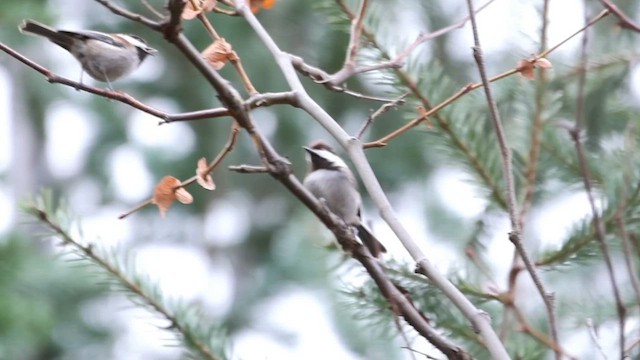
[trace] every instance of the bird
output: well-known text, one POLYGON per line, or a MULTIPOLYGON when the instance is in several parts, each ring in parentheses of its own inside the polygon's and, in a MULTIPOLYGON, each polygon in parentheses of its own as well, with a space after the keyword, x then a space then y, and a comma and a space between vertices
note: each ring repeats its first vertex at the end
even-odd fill
POLYGON ((106 82, 111 89, 111 82, 127 75, 139 67, 143 60, 149 55, 153 55, 158 51, 147 45, 146 41, 137 36, 133 35, 100 32, 87 30, 75 31, 58 30, 31 19, 25 19, 19 28, 21 32, 42 36, 71 53, 81 65, 84 72, 88 73, 91 77, 99 81, 106 82))
POLYGON ((308 154, 307 158, 309 166, 308 172, 303 181, 303 185, 317 198, 324 202, 329 210, 355 229, 358 237, 376 259, 387 250, 365 225, 362 221, 362 201, 355 177, 345 162, 333 151, 332 147, 322 141, 315 141, 311 145, 303 147, 308 154))

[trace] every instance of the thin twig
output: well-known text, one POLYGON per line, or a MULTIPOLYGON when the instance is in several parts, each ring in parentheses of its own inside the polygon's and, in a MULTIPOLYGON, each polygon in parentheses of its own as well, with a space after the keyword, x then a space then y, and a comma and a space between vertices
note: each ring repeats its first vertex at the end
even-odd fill
POLYGON ((160 12, 155 9, 148 1, 149 0, 140 0, 143 5, 144 6, 153 14, 160 19, 164 18, 164 15, 160 12))
MULTIPOLYGON (((467 16, 450 25, 440 29, 433 32, 421 34, 415 39, 415 41, 404 50, 397 55, 394 59, 390 61, 392 63, 401 64, 404 60, 407 57, 413 52, 416 47, 423 43, 444 35, 454 30, 462 28, 471 18, 467 16)), ((475 10, 477 15, 479 13, 492 3, 495 0, 489 0, 484 4, 479 7, 475 10)))
MULTIPOLYGON (((208 174, 212 173, 216 168, 228 154, 232 151, 235 146, 237 140, 238 134, 240 129, 234 123, 230 132, 227 142, 223 148, 214 159, 203 173, 208 174)), ((182 182, 182 186, 187 186, 196 181, 198 176, 197 175, 182 182)))
POLYGON ((636 297, 636 304, 640 304, 640 282, 638 278, 636 265, 635 264, 635 258, 633 255, 633 251, 631 247, 631 243, 629 234, 626 228, 626 224, 621 213, 619 216, 616 216, 616 222, 622 244, 623 250, 623 254, 625 261, 626 268, 636 297))
POLYGON ((244 164, 242 165, 233 165, 228 167, 229 170, 232 171, 240 173, 250 174, 255 173, 269 173, 269 169, 267 167, 263 166, 259 166, 249 165, 244 164))
MULTIPOLYGON (((507 208, 511 224, 511 231, 509 235, 509 239, 514 245, 541 296, 546 308, 551 335, 554 342, 558 344, 558 339, 554 308, 553 303, 549 295, 546 291, 534 266, 522 244, 519 212, 517 202, 511 150, 507 141, 504 129, 496 103, 493 97, 484 62, 472 0, 467 0, 467 4, 471 21, 471 26, 474 40, 473 55, 477 65, 484 89, 495 134, 497 138, 502 160, 502 169, 506 189, 505 189, 507 200, 507 208)), ((561 358, 561 354, 556 348, 555 353, 558 360, 561 358)))
MULTIPOLYGON (((232 151, 235 145, 237 138, 239 129, 233 123, 227 142, 223 148, 216 157, 207 168, 204 172, 205 174, 209 174, 213 172, 218 165, 219 165, 226 155, 232 151)), ((151 198, 137 205, 133 208, 119 215, 117 219, 123 219, 149 205, 153 204, 153 199, 151 198)), ((188 186, 196 181, 199 175, 196 175, 181 182, 181 184, 174 189, 182 188, 188 186)))
MULTIPOLYGON (((364 29, 363 19, 367 4, 363 1, 357 14, 353 13, 342 0, 336 1, 340 7, 350 18, 352 22, 351 35, 346 59, 342 68, 332 75, 321 72, 316 73, 324 75, 315 80, 333 90, 334 90, 354 75, 367 72, 384 69, 396 69, 402 67, 405 59, 421 44, 445 34, 453 30, 463 27, 469 20, 468 16, 446 27, 430 33, 421 34, 405 49, 398 54, 395 58, 385 62, 371 65, 357 66, 355 61, 360 37, 364 29)), ((490 0, 477 9, 477 13, 481 11, 495 0, 490 0)))
POLYGON ((190 4, 194 11, 198 11, 197 18, 203 25, 207 31, 214 41, 220 39, 220 37, 213 27, 209 20, 205 15, 202 10, 201 2, 198 0, 189 0, 190 4))
POLYGON ((142 24, 148 27, 157 31, 161 29, 163 23, 156 21, 152 20, 138 13, 132 12, 113 3, 109 0, 94 0, 98 3, 102 5, 113 13, 117 15, 142 24))
POLYGON ((352 69, 356 67, 356 61, 360 43, 361 39, 360 39, 368 6, 368 0, 361 0, 359 9, 356 17, 352 21, 349 44, 348 45, 344 63, 343 69, 352 69))
MULTIPOLYGON (((543 116, 546 108, 547 76, 546 69, 541 68, 538 73, 535 92, 535 108, 533 118, 533 123, 530 140, 530 148, 525 169, 525 195, 522 204, 520 219, 521 229, 523 229, 525 222, 525 218, 533 202, 534 194, 535 196, 539 161, 544 125, 546 120, 543 116)), ((547 45, 547 41, 549 0, 544 0, 542 14, 542 24, 540 38, 540 45, 539 52, 543 52, 547 45)))
POLYGON ((118 219, 123 219, 131 215, 136 212, 140 211, 141 210, 145 207, 149 205, 153 204, 153 199, 147 199, 147 200, 137 205, 123 213, 118 216, 118 219))
POLYGON ((631 185, 631 180, 633 172, 633 155, 636 151, 635 142, 636 124, 630 123, 626 129, 624 150, 626 154, 625 159, 624 179, 620 194, 620 204, 614 217, 616 222, 623 249, 623 255, 628 274, 636 297, 636 303, 640 305, 640 282, 638 278, 638 274, 632 248, 629 234, 626 227, 625 215, 628 209, 628 196, 631 185))
POLYGON ((636 338, 635 340, 631 341, 631 343, 627 346, 625 350, 625 354, 630 354, 636 346, 640 345, 640 338, 636 338))
MULTIPOLYGON (((595 228, 596 237, 604 259, 615 300, 619 326, 619 343, 621 357, 624 352, 625 346, 625 334, 624 330, 626 309, 622 301, 618 287, 607 241, 604 224, 596 204, 591 183, 592 179, 591 172, 586 157, 581 138, 581 132, 584 126, 585 94, 585 88, 586 72, 580 73, 578 84, 578 93, 576 101, 576 111, 575 126, 571 129, 569 129, 569 133, 574 142, 576 153, 582 176, 584 186, 592 214, 592 221, 595 228)), ((588 33, 584 32, 581 50, 581 57, 580 61, 582 65, 586 64, 588 53, 587 49, 588 33)))
MULTIPOLYGON (((401 135, 424 121, 430 116, 432 116, 464 95, 483 86, 481 82, 466 85, 451 96, 439 104, 433 107, 424 114, 385 136, 375 141, 365 144, 365 148, 376 147, 382 147, 387 145, 389 141, 401 135)), ((534 63, 540 59, 545 57, 565 43, 591 26, 609 14, 609 10, 604 10, 595 17, 585 26, 554 46, 532 57, 527 61, 534 63)), ((489 84, 520 72, 523 69, 520 67, 516 67, 488 79, 489 84)))
POLYGON ((150 114, 160 118, 164 118, 166 113, 144 104, 130 95, 121 91, 117 91, 91 86, 59 76, 43 66, 38 64, 0 41, 0 49, 12 57, 45 76, 48 82, 54 84, 56 83, 71 87, 77 90, 85 91, 106 98, 115 100, 126 104, 150 114))
POLYGON ((598 335, 595 330, 592 319, 586 319, 585 323, 587 327, 589 335, 591 338, 594 344, 598 350, 602 358, 602 359, 607 360, 608 358, 602 347, 600 343, 600 338, 599 340, 598 335))
MULTIPOLYGON (((239 75, 241 80, 247 91, 250 95, 256 94, 257 92, 246 72, 243 67, 240 58, 235 51, 232 51, 228 58, 236 70, 239 75)), ((197 15, 198 20, 201 22, 211 37, 215 41, 222 39, 206 16, 204 12, 200 11, 197 15)), ((189 0, 193 8, 197 10, 201 10, 201 6, 198 0, 189 0)))
POLYGON ((390 110, 400 105, 404 104, 404 98, 409 94, 408 92, 403 94, 397 98, 388 103, 386 103, 381 106, 375 111, 369 115, 367 119, 363 124, 360 129, 357 133, 356 137, 361 138, 364 133, 369 126, 374 122, 376 118, 390 110))
MULTIPOLYGON (((160 124, 173 122, 198 120, 229 116, 230 114, 228 109, 224 108, 209 109, 183 113, 170 114, 145 104, 127 93, 117 90, 116 91, 87 85, 58 75, 41 65, 35 62, 2 42, 0 42, 0 50, 6 53, 44 76, 49 83, 55 84, 59 84, 90 93, 105 98, 117 101, 161 119, 160 124)), ((251 109, 279 104, 287 104, 296 106, 296 98, 294 92, 283 92, 281 93, 254 93, 250 98, 245 101, 245 106, 251 109)), ((390 101, 385 98, 384 101, 390 101)))
POLYGON ((578 359, 568 354, 562 349, 558 343, 549 338, 542 332, 532 327, 528 322, 521 309, 513 303, 510 306, 518 321, 521 328, 521 331, 529 335, 536 340, 553 350, 561 353, 565 357, 572 360, 578 359))
POLYGON ((618 18, 620 22, 619 23, 622 28, 630 29, 637 32, 640 32, 640 26, 639 26, 627 16, 614 4, 609 0, 601 0, 602 4, 618 18))
MULTIPOLYGON (((531 133, 529 154, 525 168, 524 198, 522 202, 521 211, 519 215, 520 231, 524 231, 524 227, 526 223, 525 219, 529 209, 532 205, 536 189, 540 151, 542 146, 542 139, 544 127, 546 120, 543 116, 546 106, 546 101, 547 73, 545 69, 539 69, 535 93, 535 102, 534 119, 531 133)), ((508 279, 508 296, 512 299, 516 298, 517 281, 523 267, 523 261, 519 254, 518 249, 514 248, 513 258, 511 268, 508 279)), ((541 40, 540 43, 539 52, 542 53, 547 47, 548 15, 549 7, 549 0, 544 0, 542 15, 542 24, 540 36, 541 40)), ((511 308, 515 313, 521 323, 525 321, 523 315, 515 305, 515 301, 511 301, 511 308)), ((549 339, 550 342, 554 343, 555 347, 551 347, 556 353, 560 345, 553 340, 549 339)), ((506 323, 503 323, 502 331, 506 331, 506 323)), ((530 331, 530 335, 535 336, 530 331)))
MULTIPOLYGON (((304 62, 304 59, 299 56, 288 54, 290 60, 295 69, 301 74, 310 78, 317 83, 325 86, 328 90, 349 95, 358 98, 376 101, 387 102, 391 99, 362 94, 348 89, 342 86, 334 84, 330 79, 331 76, 322 69, 312 66, 304 62)), ((394 66, 387 66, 381 64, 374 66, 376 70, 385 67, 396 67, 394 66)), ((358 71, 357 68, 354 73, 358 71)))

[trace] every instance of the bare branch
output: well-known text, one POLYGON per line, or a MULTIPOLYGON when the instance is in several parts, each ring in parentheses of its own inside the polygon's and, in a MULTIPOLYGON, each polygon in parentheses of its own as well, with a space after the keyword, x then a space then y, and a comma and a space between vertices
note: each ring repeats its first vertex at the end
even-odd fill
POLYGON ((362 126, 358 132, 356 136, 357 138, 361 138, 364 133, 369 126, 374 122, 376 118, 390 110, 396 108, 400 105, 404 104, 404 98, 410 94, 408 92, 403 94, 399 97, 392 101, 384 104, 375 111, 369 115, 366 121, 362 126))
MULTIPOLYGON (((502 160, 502 170, 506 189, 505 189, 507 200, 507 208, 511 224, 511 231, 509 235, 509 239, 514 245, 541 296, 546 308, 550 329, 554 343, 558 343, 558 339, 554 307, 550 296, 546 291, 528 254, 522 245, 519 212, 517 202, 511 150, 508 144, 501 118, 495 101, 493 97, 484 62, 472 0, 467 0, 474 41, 473 55, 477 65, 482 82, 492 121, 493 128, 497 138, 502 160)), ((555 353, 558 360, 561 358, 561 352, 556 349, 555 353)))
MULTIPOLYGON (((365 144, 365 148, 374 147, 382 147, 387 145, 389 141, 401 135, 424 121, 430 116, 432 116, 464 95, 483 86, 482 83, 473 83, 465 86, 438 105, 433 107, 424 114, 389 134, 375 141, 365 144)), ((545 57, 565 43, 608 15, 609 10, 604 10, 595 17, 586 25, 559 43, 528 60, 530 62, 534 63, 540 59, 545 57)), ((518 73, 522 70, 519 66, 488 79, 489 84, 512 75, 518 73)))
MULTIPOLYGON (((290 87, 297 93, 299 106, 310 114, 328 130, 349 153, 369 193, 383 212, 383 216, 411 253, 418 261, 419 266, 424 269, 440 288, 460 306, 465 314, 487 342, 491 344, 488 348, 496 359, 508 359, 506 352, 497 339, 486 316, 473 306, 471 302, 442 275, 435 270, 395 216, 387 199, 364 156, 361 144, 355 138, 351 138, 322 108, 309 97, 296 74, 288 55, 282 52, 243 2, 239 2, 236 9, 246 20, 273 55, 290 87), (501 351, 494 348, 501 347, 501 351)), ((378 263, 359 242, 355 241, 353 232, 340 220, 336 222, 333 216, 327 216, 320 204, 285 167, 272 168, 268 162, 266 166, 270 169, 271 175, 280 181, 299 199, 316 214, 321 221, 333 232, 341 246, 362 263, 388 300, 396 287, 390 285, 378 263)), ((407 305, 406 312, 402 314, 421 335, 428 339, 433 338, 427 331, 430 327, 413 307, 407 305)), ((448 354, 460 354, 459 348, 449 348, 439 349, 448 354)), ((446 343, 437 342, 433 345, 446 343)))
MULTIPOLYGON (((357 74, 376 70, 389 69, 396 69, 404 66, 404 59, 410 55, 417 47, 423 43, 445 34, 453 30, 463 27, 469 20, 468 16, 451 25, 431 33, 424 34, 420 34, 413 43, 393 59, 389 61, 376 64, 357 67, 356 60, 359 38, 363 31, 363 20, 367 5, 366 0, 363 1, 357 15, 352 12, 347 6, 343 0, 337 0, 338 4, 351 20, 352 24, 351 34, 347 58, 342 68, 332 75, 328 75, 317 82, 323 83, 328 87, 339 87, 351 77, 357 74)), ((478 8, 477 13, 482 10, 495 0, 491 0, 478 8)))
POLYGON ((228 169, 235 172, 248 174, 257 173, 269 173, 269 169, 267 167, 263 166, 241 165, 236 165, 234 166, 229 166, 228 169))
POLYGON ((632 30, 636 32, 640 32, 640 26, 638 25, 627 16, 614 4, 609 0, 601 0, 601 3, 612 13, 619 19, 619 23, 621 27, 632 30))
MULTIPOLYGON (((538 173, 539 158, 542 145, 543 130, 546 119, 542 116, 546 107, 546 102, 547 72, 544 68, 539 70, 536 84, 535 95, 535 108, 533 118, 533 124, 531 133, 529 154, 525 168, 525 176, 526 180, 524 193, 525 193, 520 214, 520 219, 521 229, 525 224, 525 217, 532 204, 536 189, 536 184, 538 173)), ((543 52, 547 45, 547 41, 549 2, 551 0, 544 0, 542 15, 542 24, 540 38, 540 45, 539 52, 543 52)))
MULTIPOLYGON (((64 85, 96 95, 123 103, 151 115, 161 119, 160 124, 183 121, 189 121, 229 116, 230 114, 228 109, 224 108, 209 109, 175 114, 170 114, 145 104, 127 93, 87 85, 58 75, 41 65, 28 58, 0 41, 0 50, 6 53, 24 64, 45 76, 46 80, 50 83, 64 85)), ((282 93, 258 93, 254 94, 244 102, 244 106, 251 109, 279 104, 287 104, 296 106, 296 96, 294 92, 284 92, 282 93)))
MULTIPOLYGON (((142 24, 152 29, 156 30, 160 30, 161 26, 160 22, 152 20, 140 14, 132 12, 126 9, 116 5, 109 0, 94 0, 98 3, 102 5, 108 9, 113 13, 117 15, 142 24)), ((154 15, 158 16, 158 13, 154 11, 154 15)))
MULTIPOLYGON (((591 172, 586 157, 580 134, 584 124, 585 96, 585 87, 586 73, 584 72, 579 75, 578 90, 578 95, 576 101, 576 113, 575 126, 569 129, 569 133, 574 142, 576 152, 585 190, 592 214, 592 219, 594 226, 597 240, 604 259, 615 300, 619 326, 619 342, 621 358, 625 350, 625 334, 624 330, 625 324, 626 308, 623 302, 618 288, 614 269, 612 263, 609 247, 607 243, 604 224, 596 205, 591 183, 592 179, 591 172)), ((583 36, 581 50, 581 57, 580 61, 583 66, 587 61, 587 45, 588 39, 586 31, 583 36)))

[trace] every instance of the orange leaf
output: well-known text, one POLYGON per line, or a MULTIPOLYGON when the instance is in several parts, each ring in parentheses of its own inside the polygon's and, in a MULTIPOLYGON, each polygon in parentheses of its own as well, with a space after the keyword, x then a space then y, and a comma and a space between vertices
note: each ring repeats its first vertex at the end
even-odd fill
POLYGON ((191 203, 193 200, 192 196, 184 189, 179 187, 181 184, 180 180, 172 176, 164 176, 155 187, 152 199, 152 203, 158 206, 161 216, 164 218, 168 209, 176 199, 182 203, 187 204, 191 203))
POLYGON ((224 66, 227 61, 238 59, 230 44, 223 38, 219 38, 202 52, 202 56, 215 70, 219 70, 224 66))
POLYGON ((196 172, 197 177, 197 181, 199 185, 208 190, 213 190, 216 188, 215 184, 212 179, 211 175, 207 173, 208 168, 208 164, 205 157, 198 160, 196 172))
POLYGON ((192 2, 188 0, 186 5, 180 17, 185 20, 190 20, 194 18, 199 14, 203 12, 209 12, 213 10, 217 3, 217 0, 195 0, 199 3, 199 7, 197 8, 194 7, 192 2))
POLYGON ((268 9, 272 8, 275 4, 277 0, 246 0, 247 2, 250 6, 251 10, 253 13, 257 13, 261 8, 268 9))

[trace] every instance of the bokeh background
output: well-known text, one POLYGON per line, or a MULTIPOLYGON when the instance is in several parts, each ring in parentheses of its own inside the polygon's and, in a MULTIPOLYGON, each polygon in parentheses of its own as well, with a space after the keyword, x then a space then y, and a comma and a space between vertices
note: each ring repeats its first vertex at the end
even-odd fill
MULTIPOLYGON (((157 315, 131 303, 130 295, 117 291, 91 266, 69 260, 75 258, 18 209, 19 202, 49 188, 82 223, 82 237, 126 259, 168 298, 201 308, 211 322, 225 329, 232 359, 400 359, 409 357, 391 322, 381 327, 369 321, 370 313, 358 313, 353 294, 367 281, 358 268, 331 246, 331 236, 300 203, 267 174, 244 175, 225 170, 228 165, 260 163, 250 139, 242 133, 234 150, 212 176, 218 188, 212 193, 192 186, 193 205, 174 204, 164 220, 152 205, 121 221, 117 216, 147 199, 162 176, 191 177, 199 157, 212 158, 225 144, 231 122, 227 117, 157 126, 159 120, 127 106, 48 82, 40 75, 4 53, 0 55, 0 359, 178 359, 185 355, 157 315)), ((437 141, 439 130, 423 127, 412 130, 386 148, 369 150, 366 154, 404 223, 443 272, 459 276, 476 272, 463 256, 472 238, 479 243, 493 273, 503 287, 514 251, 504 235, 508 230, 508 219, 464 165, 451 160, 450 151, 437 141)), ((115 16, 96 2, 81 0, 4 0, 0 20, 0 40, 60 75, 78 80, 81 70, 69 54, 43 39, 20 34, 16 27, 27 17, 65 29, 87 29, 138 34, 160 51, 133 75, 113 85, 147 104, 172 114, 220 106, 215 94, 188 63, 159 34, 115 16)), ((620 57, 589 91, 588 138, 592 150, 597 151, 601 140, 637 120, 637 36, 615 28, 615 19, 608 19, 593 29, 594 58, 620 57)), ((257 16, 280 47, 331 73, 341 68, 348 37, 334 1, 279 1, 273 8, 257 16)), ((477 17, 489 72, 495 74, 514 67, 517 61, 538 51, 541 1, 520 3, 498 0, 477 17)), ((372 1, 371 20, 379 39, 392 53, 400 51, 421 32, 434 31, 466 16, 465 1, 437 2, 372 1)), ((410 68, 424 67, 423 85, 432 88, 438 101, 478 77, 471 53, 472 36, 468 25, 419 47, 408 61, 410 68)), ((559 175, 530 215, 527 237, 532 250, 557 248, 590 212, 581 189, 559 175)), ((303 177, 306 167, 302 146, 317 138, 330 140, 324 130, 302 111, 288 106, 275 106, 254 111, 255 121, 281 153, 289 158, 297 175, 303 177)), ((235 48, 256 88, 262 92, 286 91, 287 86, 273 59, 242 18, 211 15, 215 28, 235 48)), ((352 134, 380 104, 331 92, 305 79, 308 92, 352 134)), ((551 55, 555 73, 566 77, 553 86, 559 112, 555 119, 571 119, 574 91, 570 70, 578 64, 579 36, 551 55)), ((581 0, 550 1, 549 44, 556 44, 583 25, 585 9, 581 0)), ((497 90, 507 121, 529 121, 532 84, 515 75, 497 90)), ((408 257, 365 198, 366 214, 400 268, 412 269, 408 257)), ((352 79, 348 86, 355 91, 390 97, 397 92, 387 74, 371 74, 352 79)), ((365 137, 376 140, 413 115, 412 106, 381 116, 365 137)), ((184 24, 184 32, 200 50, 211 42, 200 24, 192 21, 184 24)), ((589 344, 588 329, 577 325, 578 330, 563 338, 566 344, 589 344)), ((602 271, 595 262, 573 273, 578 279, 602 271)), ((238 76, 230 65, 220 73, 241 88, 238 76)), ((632 17, 638 10, 638 1, 618 1, 632 17)), ((473 93, 464 106, 483 103, 480 93, 473 93)), ((615 345, 615 335, 603 330, 603 343, 615 345)), ((138 1, 125 4, 133 10, 149 14, 138 1)), ((473 120, 460 111, 452 116, 459 123, 473 120)), ((365 49, 362 58, 376 58, 377 52, 365 49)), ((586 12, 592 15, 600 11, 597 1, 586 12)), ((150 4, 161 9, 162 1, 152 0, 150 4)), ((572 347, 575 354, 591 358, 572 347)))

